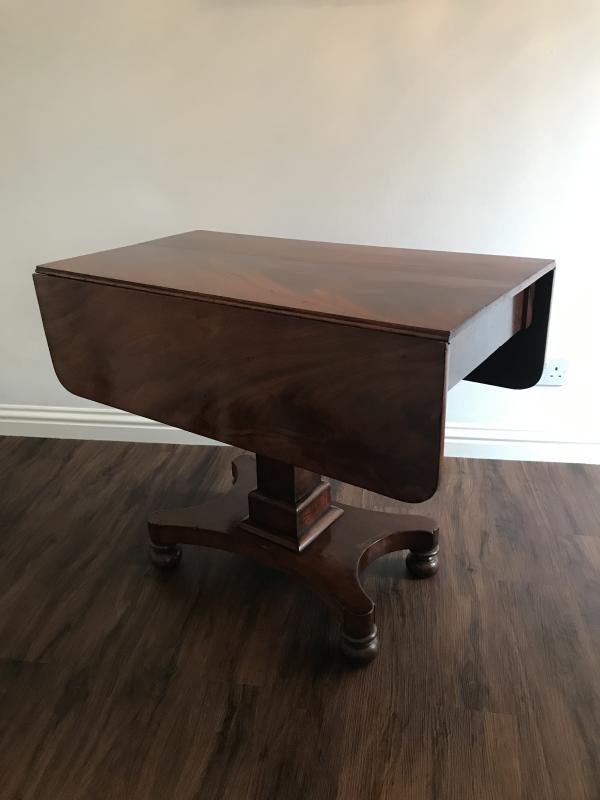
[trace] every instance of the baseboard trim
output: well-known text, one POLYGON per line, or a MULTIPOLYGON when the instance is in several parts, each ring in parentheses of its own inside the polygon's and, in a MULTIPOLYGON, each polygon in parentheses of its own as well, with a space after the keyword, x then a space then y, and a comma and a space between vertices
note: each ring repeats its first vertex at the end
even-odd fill
MULTIPOLYGON (((0 436, 32 436, 56 438, 188 444, 221 444, 212 440, 118 410, 99 407, 76 407, 0 404, 0 436)), ((504 429, 449 422, 446 427, 445 455, 451 457, 493 458, 515 460, 554 461, 600 464, 600 436, 589 440, 580 434, 504 429)))
POLYGON ((190 433, 141 417, 115 409, 96 407, 74 407, 0 404, 0 435, 8 436, 12 435, 55 438, 183 444, 221 444, 210 439, 190 433))
POLYGON ((466 423, 448 423, 446 427, 445 444, 445 455, 449 457, 462 457, 510 460, 600 464, 600 435, 587 439, 581 432, 561 431, 546 431, 484 427, 466 423))

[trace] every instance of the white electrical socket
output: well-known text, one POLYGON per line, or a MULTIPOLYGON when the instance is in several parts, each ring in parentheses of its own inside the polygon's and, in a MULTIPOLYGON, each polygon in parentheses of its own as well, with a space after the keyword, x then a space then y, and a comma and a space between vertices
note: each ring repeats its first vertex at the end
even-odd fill
POLYGON ((553 358, 545 361, 543 373, 538 383, 541 386, 560 386, 565 384, 567 380, 568 366, 567 359, 553 358))

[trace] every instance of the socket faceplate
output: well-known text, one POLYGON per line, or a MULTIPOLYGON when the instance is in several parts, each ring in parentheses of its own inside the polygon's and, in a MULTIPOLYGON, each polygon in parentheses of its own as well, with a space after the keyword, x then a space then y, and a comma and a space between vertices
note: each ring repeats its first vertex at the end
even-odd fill
POLYGON ((568 360, 560 358, 553 358, 547 360, 544 365, 544 370, 541 378, 537 385, 541 386, 559 386, 563 385, 567 382, 568 366, 568 360))

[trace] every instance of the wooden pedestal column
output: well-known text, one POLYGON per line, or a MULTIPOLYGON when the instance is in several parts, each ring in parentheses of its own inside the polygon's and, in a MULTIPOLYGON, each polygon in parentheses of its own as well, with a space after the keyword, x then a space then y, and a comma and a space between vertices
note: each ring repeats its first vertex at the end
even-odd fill
POLYGON ((395 515, 330 503, 330 485, 317 474, 293 466, 258 456, 255 463, 251 456, 243 456, 232 463, 234 486, 229 494, 198 507, 152 513, 149 522, 152 561, 159 568, 171 568, 177 565, 181 556, 180 544, 200 545, 239 553, 300 578, 327 602, 342 618, 341 652, 355 663, 366 663, 375 657, 379 647, 372 599, 365 593, 360 580, 361 571, 375 559, 392 551, 408 549, 407 567, 415 577, 429 577, 438 570, 438 527, 432 519, 415 515, 395 515))

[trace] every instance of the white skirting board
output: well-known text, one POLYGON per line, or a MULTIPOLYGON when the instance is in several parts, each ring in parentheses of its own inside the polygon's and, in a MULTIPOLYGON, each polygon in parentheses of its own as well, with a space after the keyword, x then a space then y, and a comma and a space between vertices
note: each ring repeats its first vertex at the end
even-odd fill
MULTIPOLYGON (((0 404, 0 436, 34 436, 54 438, 189 444, 219 444, 211 440, 118 410, 98 407, 68 407, 0 404)), ((522 430, 510 430, 449 422, 446 426, 445 455, 452 457, 490 458, 518 460, 555 461, 600 464, 600 435, 589 440, 578 434, 522 430)))

